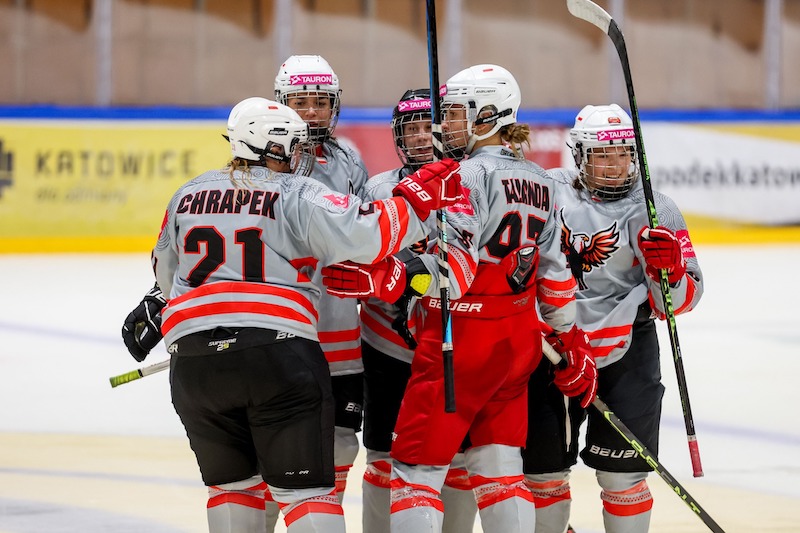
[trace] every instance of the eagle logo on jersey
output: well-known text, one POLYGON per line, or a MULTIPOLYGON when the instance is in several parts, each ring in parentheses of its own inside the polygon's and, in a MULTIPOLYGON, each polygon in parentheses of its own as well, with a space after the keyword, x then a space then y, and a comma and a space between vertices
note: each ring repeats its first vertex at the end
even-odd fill
POLYGON ((613 253, 618 249, 619 234, 616 221, 610 226, 592 235, 573 231, 564 221, 563 209, 559 211, 562 222, 562 235, 561 248, 563 253, 567 256, 567 260, 573 275, 577 282, 580 290, 588 289, 583 276, 593 269, 603 266, 613 253))

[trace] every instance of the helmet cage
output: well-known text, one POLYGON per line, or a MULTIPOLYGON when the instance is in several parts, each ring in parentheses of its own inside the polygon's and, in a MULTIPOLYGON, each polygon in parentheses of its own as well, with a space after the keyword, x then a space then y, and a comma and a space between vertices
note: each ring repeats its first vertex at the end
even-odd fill
POLYGON ((405 125, 416 122, 431 123, 431 107, 430 92, 427 88, 417 90, 410 90, 405 93, 394 109, 391 124, 395 143, 395 147, 398 157, 404 166, 414 170, 433 160, 432 134, 428 143, 423 145, 410 147, 406 145, 405 125))
POLYGON ((609 201, 619 200, 630 192, 639 176, 639 168, 636 156, 636 146, 635 133, 631 119, 618 105, 612 104, 607 106, 586 106, 577 116, 575 125, 570 131, 571 149, 574 160, 579 172, 578 179, 582 186, 598 199, 609 201), (630 158, 629 163, 623 167, 619 159, 627 152, 630 158))
POLYGON ((590 147, 578 142, 577 150, 573 149, 573 153, 579 170, 578 180, 592 195, 602 200, 613 201, 623 198, 630 192, 639 176, 639 168, 636 159, 635 147, 630 144, 624 145, 620 144, 590 147), (630 163, 624 168, 618 163, 613 163, 621 156, 617 149, 623 145, 630 157, 630 163), (623 173, 626 178, 620 184, 619 179, 623 173))
POLYGON ((502 67, 495 65, 476 65, 460 72, 449 79, 445 85, 442 100, 443 114, 453 105, 462 105, 466 110, 466 130, 468 141, 463 149, 468 155, 472 151, 476 142, 491 137, 504 126, 515 123, 517 119, 517 112, 521 102, 519 87, 512 74, 502 67), (475 125, 494 124, 489 131, 481 135, 475 134, 475 125))

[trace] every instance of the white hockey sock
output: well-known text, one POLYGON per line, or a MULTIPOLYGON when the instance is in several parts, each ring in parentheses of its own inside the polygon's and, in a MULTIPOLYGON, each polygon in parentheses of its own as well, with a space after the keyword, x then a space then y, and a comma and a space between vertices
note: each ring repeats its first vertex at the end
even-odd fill
POLYGON ((571 507, 571 494, 569 480, 569 470, 550 474, 529 474, 525 476, 525 483, 533 495, 536 512, 536 533, 564 533, 567 529, 571 507))
POLYGON ((280 510, 278 505, 274 500, 267 486, 265 489, 265 506, 266 528, 266 533, 274 533, 280 514, 280 510))
POLYGON ((336 426, 334 438, 334 451, 335 481, 337 496, 341 505, 343 501, 347 483, 347 477, 358 453, 359 447, 358 440, 354 429, 336 426))
POLYGON ((472 532, 477 512, 477 506, 466 468, 464 454, 458 453, 451 464, 440 496, 444 506, 444 512, 443 533, 457 533, 472 532))
POLYGON ((364 475, 362 485, 363 512, 362 519, 362 528, 364 532, 379 533, 389 533, 390 527, 390 488, 391 462, 388 453, 376 452, 368 449, 367 456, 368 461, 364 475))
POLYGON ((343 510, 335 494, 335 489, 329 488, 295 489, 283 489, 269 486, 273 497, 280 507, 287 529, 287 533, 345 533, 345 526, 343 510))
POLYGON ((467 465, 481 520, 484 533, 530 533, 535 528, 535 511, 532 494, 525 485, 522 470, 522 460, 519 447, 492 444, 469 449, 466 453, 467 465))
POLYGON ((648 533, 653 500, 646 480, 642 479, 647 473, 614 473, 597 471, 597 477, 602 487, 601 498, 603 502, 603 516, 606 533, 648 533))
POLYGON ((245 480, 208 487, 207 519, 210 533, 261 533, 265 532, 264 491, 267 485, 257 476, 245 480))
POLYGON ((410 465, 395 461, 393 464, 391 482, 391 514, 390 521, 392 533, 438 533, 442 532, 443 510, 443 505, 438 493, 444 483, 448 466, 410 465))

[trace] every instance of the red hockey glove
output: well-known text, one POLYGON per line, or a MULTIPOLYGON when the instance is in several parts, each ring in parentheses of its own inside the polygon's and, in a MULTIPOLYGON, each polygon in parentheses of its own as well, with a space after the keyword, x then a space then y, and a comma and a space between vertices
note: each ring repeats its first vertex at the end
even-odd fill
POLYGON ((545 338, 564 358, 566 365, 560 364, 555 371, 554 384, 567 396, 573 397, 582 396, 580 404, 583 408, 587 408, 595 399, 597 392, 597 381, 598 377, 596 365, 586 334, 575 326, 569 332, 549 335, 545 338))
POLYGON ((411 205, 418 217, 425 221, 431 212, 453 204, 462 199, 461 186, 461 177, 458 173, 459 163, 451 159, 443 159, 442 161, 426 164, 414 173, 405 177, 393 188, 393 195, 404 197, 411 205))
POLYGON ((639 233, 638 241, 646 262, 646 274, 655 281, 660 282, 660 269, 666 269, 670 286, 678 283, 686 272, 686 263, 681 251, 680 243, 672 231, 665 227, 659 226, 653 229, 645 228, 639 233))
POLYGON ((404 263, 393 256, 389 256, 379 262, 371 265, 358 264, 348 261, 323 267, 321 272, 323 284, 329 294, 342 298, 360 298, 375 297, 390 303, 395 303, 403 293, 406 287, 406 269, 404 263))

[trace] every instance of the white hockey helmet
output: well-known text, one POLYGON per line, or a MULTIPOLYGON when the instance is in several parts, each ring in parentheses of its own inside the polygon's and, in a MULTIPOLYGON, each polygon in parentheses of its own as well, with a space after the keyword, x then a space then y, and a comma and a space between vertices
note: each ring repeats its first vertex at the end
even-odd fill
POLYGON ((329 119, 322 121, 319 126, 310 125, 310 138, 312 142, 319 143, 323 142, 333 134, 339 117, 341 92, 338 77, 325 59, 318 55, 292 55, 280 66, 274 82, 276 100, 286 106, 290 96, 312 96, 329 98, 331 110, 329 119))
POLYGON ((463 106, 466 110, 468 143, 462 149, 469 155, 477 141, 485 139, 493 135, 502 127, 516 122, 521 99, 519 86, 513 75, 506 69, 497 65, 481 64, 466 68, 448 79, 442 91, 442 107, 446 117, 447 108, 458 105, 463 106), (493 122, 493 129, 482 135, 475 135, 473 126, 493 122), (479 116, 483 113, 490 112, 485 116, 479 116))
POLYGON ((635 149, 636 143, 632 120, 626 112, 617 104, 608 105, 587 105, 576 116, 574 127, 569 132, 572 153, 579 172, 579 181, 590 193, 602 200, 617 200, 627 195, 632 188, 639 174, 635 149))
POLYGON ((291 172, 306 175, 310 173, 314 158, 306 148, 308 140, 308 126, 294 110, 282 104, 260 97, 252 97, 239 102, 230 112, 227 124, 227 136, 233 157, 256 162, 264 163, 269 159, 290 164, 291 172))
POLYGON ((431 130, 431 103, 430 92, 428 88, 407 90, 393 110, 391 125, 394 137, 396 150, 399 158, 403 165, 412 169, 416 170, 425 164, 433 161, 433 150, 431 130), (417 126, 415 134, 407 136, 405 126, 413 123, 417 126))

